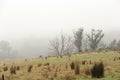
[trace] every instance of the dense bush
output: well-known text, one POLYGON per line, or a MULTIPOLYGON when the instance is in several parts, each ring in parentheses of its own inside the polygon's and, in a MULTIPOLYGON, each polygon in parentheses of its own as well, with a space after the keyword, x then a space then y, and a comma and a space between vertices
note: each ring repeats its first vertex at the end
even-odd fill
POLYGON ((92 69, 91 68, 91 73, 93 78, 99 78, 104 77, 104 67, 103 62, 99 62, 101 63, 95 63, 92 69))

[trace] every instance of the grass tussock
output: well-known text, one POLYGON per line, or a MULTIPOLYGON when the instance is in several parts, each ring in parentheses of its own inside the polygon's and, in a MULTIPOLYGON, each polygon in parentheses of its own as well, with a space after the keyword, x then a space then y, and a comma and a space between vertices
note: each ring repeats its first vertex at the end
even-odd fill
POLYGON ((79 75, 80 73, 80 67, 79 63, 76 63, 75 66, 75 75, 79 75))
POLYGON ((99 78, 104 77, 104 66, 103 62, 98 62, 100 63, 95 63, 91 70, 92 77, 95 78, 99 78))
POLYGON ((34 66, 30 65, 28 67, 28 72, 32 72, 31 71, 33 67, 34 66))

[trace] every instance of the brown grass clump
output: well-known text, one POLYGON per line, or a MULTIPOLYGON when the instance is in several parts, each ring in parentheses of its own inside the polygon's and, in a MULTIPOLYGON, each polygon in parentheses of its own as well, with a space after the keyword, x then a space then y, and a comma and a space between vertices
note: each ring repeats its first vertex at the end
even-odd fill
POLYGON ((33 67, 34 66, 30 65, 28 67, 28 72, 32 72, 31 71, 33 67))
POLYGON ((104 77, 104 67, 103 62, 99 62, 101 63, 95 63, 92 69, 91 68, 91 73, 93 78, 99 78, 104 77))
POLYGON ((90 59, 89 64, 92 64, 92 61, 90 59))
POLYGON ((113 61, 116 61, 116 58, 114 58, 113 61))
POLYGON ((20 70, 20 66, 18 66, 17 65, 16 70, 20 70))
POLYGON ((8 67, 6 66, 4 66, 3 69, 4 71, 8 71, 8 67))
POLYGON ((83 62, 82 60, 82 65, 84 65, 88 62, 85 60, 83 62))
POLYGON ((2 74, 2 79, 0 79, 0 80, 4 80, 4 74, 2 74))
POLYGON ((10 73, 12 74, 16 74, 16 67, 15 66, 11 66, 10 69, 10 73))
POLYGON ((91 73, 89 67, 85 68, 85 75, 90 75, 91 73))
POLYGON ((47 63, 44 64, 44 66, 49 66, 50 65, 48 61, 47 63))
POLYGON ((42 64, 40 63, 36 66, 41 67, 42 64))
POLYGON ((73 62, 70 64, 71 70, 75 69, 75 63, 73 62))
POLYGON ((75 74, 78 75, 80 74, 80 67, 78 63, 76 63, 75 66, 75 74))

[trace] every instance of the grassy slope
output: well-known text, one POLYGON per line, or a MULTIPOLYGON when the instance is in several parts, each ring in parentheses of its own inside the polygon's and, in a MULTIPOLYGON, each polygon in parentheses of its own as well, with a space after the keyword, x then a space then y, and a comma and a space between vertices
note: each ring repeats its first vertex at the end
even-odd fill
MULTIPOLYGON (((70 59, 66 56, 65 56, 62 58, 55 58, 57 57, 50 58, 46 59, 48 60, 42 59, 33 59, 26 61, 22 60, 18 61, 14 61, 14 65, 26 66, 31 65, 37 66, 40 63, 45 64, 43 63, 49 62, 49 63, 57 65, 58 64, 62 63, 63 65, 67 62, 70 63, 68 62, 74 61, 78 61, 87 60, 87 61, 91 60, 93 62, 100 60, 103 60, 104 62, 107 66, 106 68, 109 69, 105 71, 105 77, 97 80, 100 80, 120 80, 120 60, 116 61, 114 61, 112 60, 116 57, 120 57, 120 54, 116 53, 118 52, 114 52, 110 51, 112 52, 103 52, 99 53, 91 52, 93 53, 80 54, 72 55, 72 57, 70 57, 70 59)), ((4 73, 5 75, 9 76, 13 79, 11 80, 37 80, 37 76, 38 78, 40 74, 37 71, 40 69, 38 68, 31 73, 27 73, 27 72, 23 70, 24 71, 19 71, 18 70, 17 75, 14 75, 10 76, 10 75, 8 71, 4 73)), ((91 76, 80 76, 82 77, 75 79, 78 80, 96 80, 96 79, 91 78, 91 76)), ((8 65, 9 67, 12 63, 10 62, 6 64, 8 65)), ((81 66, 81 68, 84 68, 84 66, 81 66)), ((91 65, 86 65, 89 66, 93 66, 91 65)))

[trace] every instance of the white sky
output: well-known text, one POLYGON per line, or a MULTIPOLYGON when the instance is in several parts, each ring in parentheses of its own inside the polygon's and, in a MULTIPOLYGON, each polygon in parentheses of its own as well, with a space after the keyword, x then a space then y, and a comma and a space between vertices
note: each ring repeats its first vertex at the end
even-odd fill
POLYGON ((81 26, 87 30, 88 29, 95 28, 107 30, 112 30, 116 28, 118 30, 120 26, 120 1, 118 0, 0 0, 0 39, 10 39, 24 37, 33 35, 40 36, 47 36, 54 35, 62 30, 65 32, 70 32, 77 27, 81 27, 81 26))
POLYGON ((72 33, 74 28, 75 29, 81 27, 82 27, 87 31, 88 31, 92 28, 99 29, 103 29, 106 33, 109 32, 113 31, 116 32, 120 32, 120 0, 0 0, 0 40, 8 40, 22 39, 22 38, 34 36, 42 38, 52 37, 60 33, 60 31, 62 31, 66 33, 72 33))

